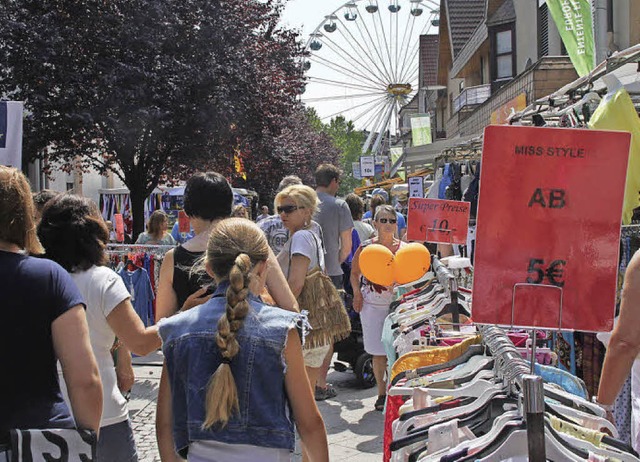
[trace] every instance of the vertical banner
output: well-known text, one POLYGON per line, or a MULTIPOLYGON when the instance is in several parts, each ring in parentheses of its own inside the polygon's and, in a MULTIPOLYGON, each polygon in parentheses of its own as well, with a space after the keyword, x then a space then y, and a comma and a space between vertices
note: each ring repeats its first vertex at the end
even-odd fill
POLYGON ((375 161, 373 156, 360 156, 360 173, 363 178, 370 177, 375 177, 375 161))
POLYGON ((409 188, 409 198, 424 198, 424 181, 422 176, 413 177, 409 178, 408 182, 409 188))
POLYGON ((21 170, 22 166, 22 143, 23 121, 23 102, 6 102, 0 101, 0 165, 11 166, 21 170))
POLYGON ((475 322, 482 323, 596 332, 609 331, 613 328, 617 283, 621 218, 630 143, 630 133, 577 129, 501 126, 485 127, 477 222, 475 260, 473 317, 475 322))
POLYGON ((578 74, 581 77, 589 73, 595 66, 595 46, 593 34, 591 2, 588 0, 547 0, 547 5, 550 13, 558 29, 565 47, 578 74))
POLYGON ((123 215, 121 214, 114 214, 113 219, 114 217, 115 225, 116 237, 116 241, 122 243, 124 242, 124 222, 123 215))
POLYGON ((354 179, 362 180, 360 179, 362 179, 360 163, 358 162, 352 162, 352 175, 354 179))
POLYGON ((431 118, 429 114, 419 114, 411 116, 411 124, 412 142, 414 147, 429 144, 432 142, 431 129, 431 118))

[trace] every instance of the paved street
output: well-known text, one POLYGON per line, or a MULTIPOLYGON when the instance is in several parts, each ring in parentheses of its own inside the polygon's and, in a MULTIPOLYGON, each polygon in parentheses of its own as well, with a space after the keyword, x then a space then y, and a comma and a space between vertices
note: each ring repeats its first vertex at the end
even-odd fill
MULTIPOLYGON (((383 415, 372 408, 376 398, 375 388, 364 390, 355 387, 355 375, 351 372, 342 373, 331 370, 329 380, 336 388, 339 394, 336 398, 318 403, 323 416, 327 429, 331 461, 341 461, 360 462, 381 460, 382 448, 383 415)), ((155 404, 161 369, 161 355, 156 352, 146 357, 134 359, 136 378, 129 407, 139 455, 141 462, 155 462, 160 460, 157 452, 154 427, 155 417, 155 404)), ((298 450, 295 461, 301 460, 298 450)))

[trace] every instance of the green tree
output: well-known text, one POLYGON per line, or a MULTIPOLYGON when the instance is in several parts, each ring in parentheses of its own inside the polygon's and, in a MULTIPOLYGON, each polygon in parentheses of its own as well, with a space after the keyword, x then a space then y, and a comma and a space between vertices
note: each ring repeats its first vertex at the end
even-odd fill
POLYGON ((352 164, 359 161, 361 150, 366 138, 365 134, 361 131, 356 129, 353 122, 347 120, 342 116, 335 117, 327 124, 323 123, 316 112, 313 108, 309 108, 307 111, 311 126, 315 129, 329 136, 333 144, 338 150, 340 154, 339 159, 340 167, 344 173, 338 193, 340 195, 345 195, 351 192, 361 184, 361 180, 355 179, 353 176, 352 164))
POLYGON ((303 79, 296 60, 301 51, 297 33, 278 26, 284 0, 50 0, 6 0, 0 10, 0 97, 24 101, 29 116, 26 121, 23 151, 27 161, 40 157, 62 164, 66 170, 79 164, 105 172, 111 170, 121 178, 130 190, 135 235, 143 229, 143 202, 159 182, 182 179, 194 170, 214 169, 233 177, 233 155, 240 145, 265 146, 257 155, 269 157, 271 150, 262 140, 265 132, 271 140, 277 133, 279 120, 298 107, 297 96, 303 88, 303 79))

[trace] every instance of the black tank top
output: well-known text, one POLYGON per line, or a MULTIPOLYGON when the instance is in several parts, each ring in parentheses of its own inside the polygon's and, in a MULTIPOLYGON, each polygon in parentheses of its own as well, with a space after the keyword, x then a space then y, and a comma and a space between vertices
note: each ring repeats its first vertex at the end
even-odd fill
POLYGON ((211 284, 214 280, 206 273, 191 273, 191 268, 205 252, 193 252, 186 250, 181 244, 174 249, 174 263, 173 282, 172 286, 176 294, 178 303, 178 310, 182 307, 187 298, 192 294, 204 286, 211 284))

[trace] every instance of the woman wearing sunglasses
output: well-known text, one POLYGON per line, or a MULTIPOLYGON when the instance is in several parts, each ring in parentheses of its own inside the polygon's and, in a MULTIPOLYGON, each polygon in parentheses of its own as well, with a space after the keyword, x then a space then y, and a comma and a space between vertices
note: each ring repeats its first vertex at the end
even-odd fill
POLYGON ((395 234, 397 222, 396 212, 391 205, 381 205, 376 208, 373 224, 378 236, 364 242, 356 252, 352 262, 351 283, 354 288, 360 287, 360 291, 354 290, 353 309, 360 313, 365 351, 373 356, 373 368, 378 390, 378 398, 375 404, 375 409, 382 411, 385 403, 386 391, 385 373, 387 368, 387 356, 381 340, 384 321, 389 312, 389 307, 393 299, 392 287, 380 286, 369 281, 362 276, 359 264, 359 257, 364 247, 371 244, 378 244, 386 246, 394 255, 404 243, 397 239, 395 234))
MULTIPOLYGON (((315 191, 310 187, 303 185, 291 185, 276 195, 275 202, 275 208, 281 219, 285 228, 289 231, 289 238, 278 256, 278 260, 292 292, 296 298, 300 295, 308 273, 317 267, 325 270, 324 252, 321 237, 311 230, 312 218, 318 210, 319 200, 315 191)), ((331 346, 327 345, 304 350, 305 365, 313 389, 321 365, 331 346)), ((309 308, 301 306, 301 310, 309 308)))

